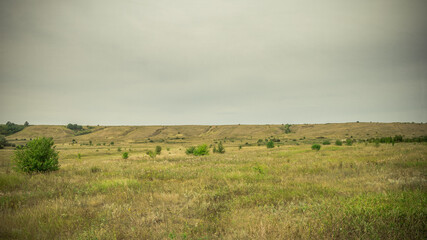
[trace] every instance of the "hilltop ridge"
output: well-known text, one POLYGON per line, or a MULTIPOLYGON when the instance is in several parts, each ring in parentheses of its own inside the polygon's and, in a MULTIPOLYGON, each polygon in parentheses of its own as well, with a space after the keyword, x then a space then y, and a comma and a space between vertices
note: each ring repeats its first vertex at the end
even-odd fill
POLYGON ((209 126, 205 125, 187 125, 165 126, 95 126, 88 128, 88 134, 78 135, 72 130, 60 125, 38 125, 30 126, 17 133, 11 135, 6 138, 9 140, 20 140, 34 138, 42 136, 51 137, 57 142, 68 142, 74 139, 78 141, 107 141, 112 140, 122 142, 129 142, 153 140, 185 140, 187 141, 205 139, 222 139, 226 138, 245 139, 254 139, 270 137, 293 139, 305 138, 309 139, 314 138, 325 138, 338 139, 345 138, 366 139, 374 137, 383 137, 399 135, 407 137, 417 137, 427 135, 427 124, 419 123, 338 123, 316 124, 295 124, 290 127, 291 133, 286 134, 283 129, 283 125, 213 125, 209 126))

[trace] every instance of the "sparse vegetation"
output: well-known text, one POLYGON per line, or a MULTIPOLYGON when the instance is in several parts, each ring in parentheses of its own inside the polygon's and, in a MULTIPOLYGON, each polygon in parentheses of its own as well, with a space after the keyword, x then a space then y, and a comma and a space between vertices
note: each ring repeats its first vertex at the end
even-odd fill
POLYGON ((15 150, 14 161, 16 170, 27 173, 37 172, 41 172, 54 171, 59 169, 58 157, 58 153, 53 147, 54 143, 52 139, 43 137, 42 138, 38 138, 28 142, 26 146, 19 147, 15 150))

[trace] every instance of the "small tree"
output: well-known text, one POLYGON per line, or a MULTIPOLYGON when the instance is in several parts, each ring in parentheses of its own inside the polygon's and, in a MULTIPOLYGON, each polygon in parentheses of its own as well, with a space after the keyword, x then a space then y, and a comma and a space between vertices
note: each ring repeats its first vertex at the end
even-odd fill
POLYGON ((36 172, 43 172, 54 171, 59 169, 58 156, 58 152, 53 148, 54 143, 52 138, 48 138, 42 137, 43 138, 38 138, 28 142, 26 146, 18 147, 14 154, 13 160, 16 166, 16 170, 23 172, 29 173, 36 172))
POLYGON ((25 127, 29 126, 29 125, 28 121, 25 121, 24 125, 25 127))
POLYGON ((274 143, 271 139, 267 144, 267 148, 274 148, 274 143))
POLYGON ((160 146, 156 146, 155 151, 157 155, 161 155, 160 154, 162 150, 162 147, 160 146))

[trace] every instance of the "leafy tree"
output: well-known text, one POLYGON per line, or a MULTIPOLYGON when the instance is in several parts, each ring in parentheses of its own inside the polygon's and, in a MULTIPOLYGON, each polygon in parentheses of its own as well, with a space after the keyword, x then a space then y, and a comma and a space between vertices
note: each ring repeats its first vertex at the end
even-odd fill
POLYGON ((29 126, 29 125, 28 121, 25 121, 24 125, 25 127, 29 126))
POLYGON ((54 143, 52 138, 42 137, 29 141, 26 146, 18 147, 15 152, 13 158, 16 166, 16 170, 27 173, 38 172, 43 172, 54 171, 59 169, 58 156, 58 152, 53 148, 54 143))

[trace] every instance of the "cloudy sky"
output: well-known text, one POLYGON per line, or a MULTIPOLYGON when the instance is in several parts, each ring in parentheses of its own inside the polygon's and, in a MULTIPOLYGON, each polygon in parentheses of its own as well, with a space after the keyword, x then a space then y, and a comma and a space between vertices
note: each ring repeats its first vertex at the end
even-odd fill
POLYGON ((55 0, 1 0, 0 6, 0 122, 12 121, 18 123, 28 121, 32 124, 64 124, 68 123, 114 125, 207 124, 323 123, 330 122, 375 121, 387 122, 402 121, 427 122, 427 2, 423 0, 363 0, 353 1, 331 0, 327 1, 309 0, 294 1, 276 0, 142 0, 100 1, 84 0, 61 1, 55 0))

